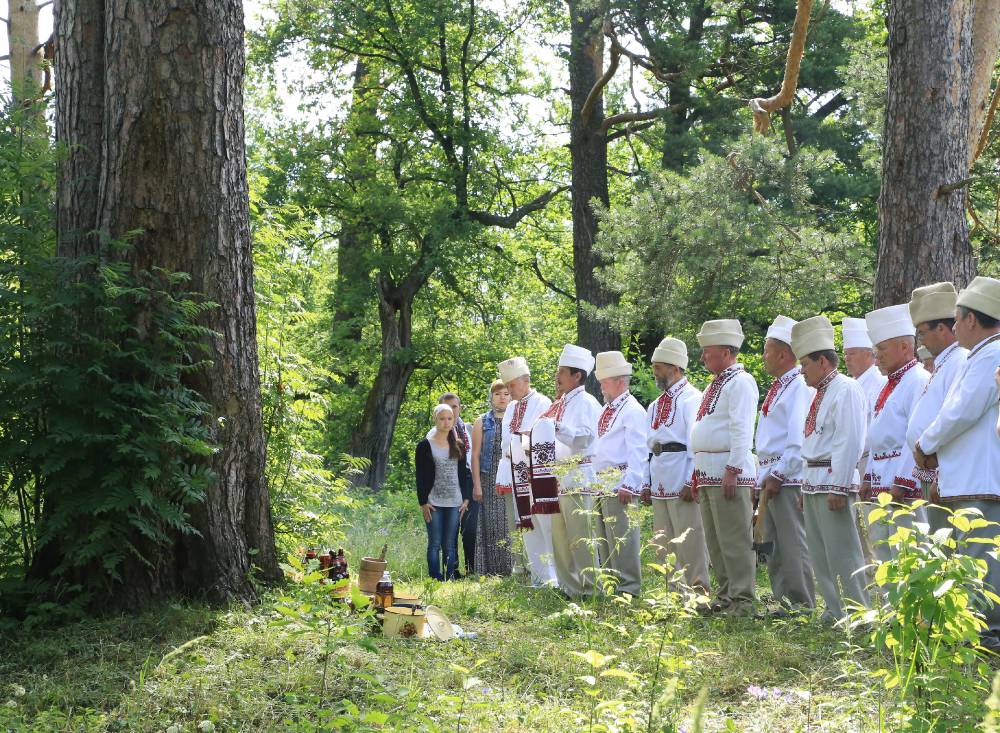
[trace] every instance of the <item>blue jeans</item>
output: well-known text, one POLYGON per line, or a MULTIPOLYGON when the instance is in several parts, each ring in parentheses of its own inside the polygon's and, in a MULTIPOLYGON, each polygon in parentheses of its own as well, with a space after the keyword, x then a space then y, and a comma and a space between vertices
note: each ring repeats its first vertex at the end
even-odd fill
POLYGON ((457 539, 459 520, 459 507, 434 507, 435 511, 431 511, 431 521, 426 524, 428 535, 427 557, 429 576, 440 581, 445 579, 441 572, 440 561, 441 550, 443 545, 448 580, 453 578, 458 568, 457 539))

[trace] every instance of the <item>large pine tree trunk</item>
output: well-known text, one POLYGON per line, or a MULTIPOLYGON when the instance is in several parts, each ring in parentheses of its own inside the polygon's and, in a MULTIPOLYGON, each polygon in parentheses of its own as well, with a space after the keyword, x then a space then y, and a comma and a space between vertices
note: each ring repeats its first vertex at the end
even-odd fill
POLYGON ((361 419, 351 438, 350 452, 353 456, 367 459, 370 465, 354 479, 356 484, 379 489, 384 482, 388 470, 389 452, 395 427, 409 381, 415 368, 409 349, 412 345, 412 315, 413 295, 404 288, 398 287, 381 275, 377 284, 379 299, 379 315, 382 340, 379 366, 376 378, 369 393, 361 419))
POLYGON ((965 216, 966 188, 942 192, 941 187, 962 181, 967 175, 970 131, 971 33, 972 0, 889 0, 887 10, 888 46, 888 92, 882 168, 882 187, 879 203, 879 253, 874 296, 876 307, 907 302, 914 287, 945 280, 962 287, 974 275, 975 265, 965 216))
MULTIPOLYGON (((606 138, 601 128, 604 117, 602 100, 598 100, 588 118, 583 120, 581 114, 587 99, 603 71, 603 42, 602 27, 604 3, 587 0, 568 0, 571 31, 569 62, 570 95, 571 99, 570 148, 572 172, 572 217, 575 291, 577 296, 577 319, 578 343, 594 352, 620 349, 621 337, 609 323, 599 318, 588 309, 587 305, 603 307, 613 303, 612 297, 596 278, 594 271, 604 263, 592 247, 599 227, 591 201, 597 200, 605 205, 609 203, 606 138)), ((594 381, 590 379, 590 389, 595 390, 594 381)))
POLYGON ((58 198, 59 252, 66 255, 95 253, 99 238, 85 235, 96 230, 116 238, 140 229, 130 256, 137 268, 161 267, 191 274, 191 287, 219 305, 205 316, 205 324, 220 334, 209 343, 212 367, 192 377, 192 384, 212 406, 220 449, 210 461, 218 478, 202 504, 193 508, 191 522, 203 536, 177 538, 175 546, 163 552, 154 575, 133 567, 127 582, 128 605, 138 605, 155 596, 175 591, 216 599, 253 599, 252 564, 268 579, 279 578, 268 491, 264 475, 265 456, 260 399, 243 119, 244 27, 241 0, 63 0, 56 4, 57 62, 57 138, 69 151, 60 171, 58 198))

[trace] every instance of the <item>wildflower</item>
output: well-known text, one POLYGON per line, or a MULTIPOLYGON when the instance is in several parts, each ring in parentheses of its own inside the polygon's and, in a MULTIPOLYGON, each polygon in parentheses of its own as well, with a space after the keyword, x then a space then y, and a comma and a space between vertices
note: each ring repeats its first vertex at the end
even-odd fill
POLYGON ((759 700, 763 700, 767 698, 769 694, 767 688, 763 688, 759 686, 755 685, 750 685, 747 689, 747 693, 751 696, 759 700))
POLYGON ((26 693, 26 689, 22 685, 16 684, 12 684, 12 692, 15 697, 23 697, 26 693))

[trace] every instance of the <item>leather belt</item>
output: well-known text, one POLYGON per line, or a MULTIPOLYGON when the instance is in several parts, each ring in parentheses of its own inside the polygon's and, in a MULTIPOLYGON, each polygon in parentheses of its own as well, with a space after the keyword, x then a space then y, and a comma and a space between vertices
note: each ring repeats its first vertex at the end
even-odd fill
POLYGON ((687 445, 677 442, 671 442, 663 443, 655 442, 651 448, 653 455, 658 456, 664 453, 678 453, 687 451, 687 445))
POLYGON ((806 462, 807 467, 811 468, 832 467, 832 463, 831 460, 810 460, 806 462))

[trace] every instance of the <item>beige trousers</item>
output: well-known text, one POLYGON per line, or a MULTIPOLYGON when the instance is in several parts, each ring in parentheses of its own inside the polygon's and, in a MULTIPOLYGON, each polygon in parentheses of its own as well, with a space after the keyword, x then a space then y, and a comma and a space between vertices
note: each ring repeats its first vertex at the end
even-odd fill
POLYGON ((738 487, 734 499, 726 499, 721 486, 712 486, 699 489, 700 503, 707 547, 716 578, 715 600, 724 606, 735 605, 752 605, 756 599, 755 557, 752 547, 752 503, 749 487, 738 487))
POLYGON ((853 496, 847 496, 847 504, 842 510, 832 511, 828 508, 828 493, 803 495, 805 526, 810 555, 818 586, 826 606, 823 616, 826 621, 836 622, 845 615, 842 599, 846 598, 863 606, 868 606, 868 594, 865 588, 867 581, 866 574, 860 570, 865 564, 860 538, 857 530, 855 500, 853 496))
POLYGON ((604 571, 616 577, 618 581, 617 590, 637 597, 641 592, 640 527, 631 523, 628 513, 628 507, 620 502, 617 495, 597 497, 596 528, 598 553, 602 560, 602 567, 604 571))
POLYGON ((677 569, 683 570, 686 584, 693 589, 699 590, 707 594, 709 587, 708 553, 699 503, 684 501, 680 498, 664 499, 653 498, 652 502, 653 516, 653 542, 657 547, 657 556, 662 563, 669 553, 674 553, 677 561, 677 569), (672 542, 686 532, 682 542, 672 542))
POLYGON ((571 599, 593 594, 596 586, 596 574, 600 564, 596 553, 597 547, 594 530, 595 496, 582 494, 567 494, 559 497, 560 513, 552 515, 552 541, 556 575, 559 586, 571 599))
POLYGON ((798 509, 800 487, 784 485, 776 496, 768 498, 765 513, 763 541, 773 543, 773 549, 767 556, 767 568, 775 601, 787 605, 810 608, 815 607, 814 577, 807 544, 803 512, 798 509))

